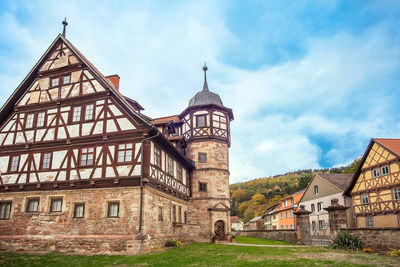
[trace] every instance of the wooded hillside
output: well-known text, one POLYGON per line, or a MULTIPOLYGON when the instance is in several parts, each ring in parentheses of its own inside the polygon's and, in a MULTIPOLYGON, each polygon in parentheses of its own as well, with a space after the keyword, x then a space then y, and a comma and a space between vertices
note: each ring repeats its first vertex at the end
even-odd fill
POLYGON ((255 179, 247 182, 238 183, 230 185, 230 192, 232 200, 231 213, 232 216, 238 215, 241 218, 246 222, 257 216, 263 215, 268 207, 276 203, 280 199, 300 190, 306 188, 312 177, 313 172, 353 173, 357 167, 361 159, 357 159, 348 166, 338 168, 311 170, 301 170, 272 177, 267 177, 255 179))

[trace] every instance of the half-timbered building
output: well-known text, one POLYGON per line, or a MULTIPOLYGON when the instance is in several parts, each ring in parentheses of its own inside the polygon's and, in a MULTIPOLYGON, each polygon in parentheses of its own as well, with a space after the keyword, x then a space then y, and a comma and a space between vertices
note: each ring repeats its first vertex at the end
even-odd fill
POLYGON ((230 144, 230 123, 233 118, 232 110, 224 106, 219 96, 209 91, 205 75, 204 88, 192 98, 187 108, 179 115, 153 119, 143 114, 144 109, 138 102, 125 96, 120 92, 118 75, 103 76, 63 35, 59 35, 10 97, 0 111, 0 247, 4 249, 41 249, 66 251, 121 252, 135 253, 163 245, 169 239, 209 241, 214 234, 223 240, 230 232, 229 172, 228 151, 230 144))
POLYGON ((356 227, 361 228, 400 227, 400 139, 384 139, 379 138, 371 140, 351 181, 349 186, 344 193, 352 198, 354 211, 356 218, 356 227))

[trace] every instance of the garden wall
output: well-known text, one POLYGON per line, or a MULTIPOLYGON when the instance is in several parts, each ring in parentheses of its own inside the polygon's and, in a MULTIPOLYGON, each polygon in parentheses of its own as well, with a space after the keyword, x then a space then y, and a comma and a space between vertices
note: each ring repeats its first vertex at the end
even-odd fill
POLYGON ((254 237, 263 238, 267 239, 274 240, 286 241, 296 243, 297 241, 297 234, 296 230, 245 230, 243 231, 232 231, 232 234, 238 236, 254 237))
POLYGON ((400 249, 400 228, 360 228, 356 229, 352 228, 350 229, 343 229, 341 230, 349 232, 352 236, 360 238, 365 245, 365 247, 370 248, 374 250, 381 251, 387 251, 391 249, 400 249))

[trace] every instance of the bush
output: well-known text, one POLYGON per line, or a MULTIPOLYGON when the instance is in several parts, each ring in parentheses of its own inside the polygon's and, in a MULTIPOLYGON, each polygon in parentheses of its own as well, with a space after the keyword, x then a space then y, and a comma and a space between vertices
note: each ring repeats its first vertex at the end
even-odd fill
POLYGON ((392 249, 392 250, 386 253, 386 254, 391 256, 400 257, 400 249, 392 249))
POLYGON ((166 240, 165 246, 168 247, 177 247, 182 245, 182 242, 175 240, 168 240, 167 242, 166 240))
POLYGON ((351 236, 350 233, 346 232, 339 231, 337 236, 333 241, 332 247, 336 249, 345 249, 356 250, 360 250, 364 248, 364 245, 360 239, 356 237, 351 236))

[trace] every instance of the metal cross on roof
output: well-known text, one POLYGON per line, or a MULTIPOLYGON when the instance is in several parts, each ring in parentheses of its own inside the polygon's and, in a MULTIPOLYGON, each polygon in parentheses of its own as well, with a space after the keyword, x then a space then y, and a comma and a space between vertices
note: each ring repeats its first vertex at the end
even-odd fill
POLYGON ((202 69, 203 69, 204 73, 204 81, 203 90, 201 91, 206 92, 208 92, 209 91, 207 82, 206 77, 206 72, 208 69, 207 65, 206 67, 206 62, 204 62, 204 65, 202 69))
POLYGON ((63 31, 62 36, 65 37, 66 31, 66 27, 68 24, 67 20, 66 22, 66 16, 63 22, 62 20, 63 27, 63 31))

